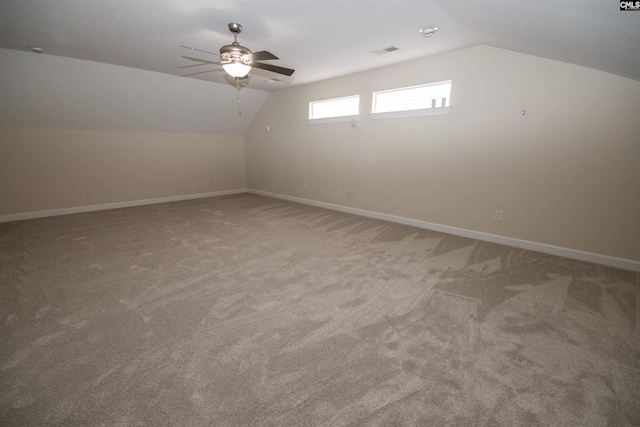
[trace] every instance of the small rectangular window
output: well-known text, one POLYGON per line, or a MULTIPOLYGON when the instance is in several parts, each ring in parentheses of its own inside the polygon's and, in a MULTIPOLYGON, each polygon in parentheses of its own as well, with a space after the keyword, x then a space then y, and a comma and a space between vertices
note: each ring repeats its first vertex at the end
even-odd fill
POLYGON ((309 102, 309 121, 313 120, 337 118, 342 118, 345 120, 335 120, 338 121, 349 121, 354 116, 359 116, 359 95, 316 101, 309 102))
POLYGON ((373 114, 380 113, 387 113, 450 107, 450 101, 451 81, 446 81, 435 83, 397 89, 375 92, 373 94, 373 114))

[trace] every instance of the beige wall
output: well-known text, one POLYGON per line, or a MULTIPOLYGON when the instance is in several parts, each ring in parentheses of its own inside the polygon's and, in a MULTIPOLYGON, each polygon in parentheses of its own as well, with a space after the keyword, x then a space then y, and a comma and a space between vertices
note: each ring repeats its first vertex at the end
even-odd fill
POLYGON ((54 209, 122 202, 246 188, 246 177, 243 138, 239 136, 225 136, 184 134, 38 129, 0 129, 0 215, 23 213, 54 209), (84 190, 85 197, 78 197, 78 189, 84 190))
POLYGON ((242 90, 243 110, 240 116, 237 109, 237 92, 232 86, 113 65, 43 54, 0 49, 0 95, 0 215, 19 214, 45 210, 125 202, 246 188, 243 134, 266 98, 266 93, 246 88, 242 90), (85 197, 77 197, 78 189, 84 189, 85 197))
POLYGON ((640 96, 640 82, 581 67, 485 46, 480 46, 272 93, 245 134, 248 188, 325 202, 626 259, 640 260, 640 96), (452 79, 453 83, 450 115, 369 121, 372 91, 452 79), (348 123, 307 125, 308 101, 356 94, 361 95, 361 121, 356 129, 348 123), (503 222, 492 220, 495 209, 504 210, 503 222), (354 191, 354 199, 345 199, 344 190, 354 191), (526 120, 519 117, 522 109, 529 111, 526 120), (337 188, 343 189, 343 196, 337 196, 337 188))

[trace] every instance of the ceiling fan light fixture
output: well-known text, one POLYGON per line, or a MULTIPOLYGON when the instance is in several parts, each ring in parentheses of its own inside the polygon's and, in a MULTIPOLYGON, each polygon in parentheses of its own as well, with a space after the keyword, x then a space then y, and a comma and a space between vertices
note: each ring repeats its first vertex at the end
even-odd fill
MULTIPOLYGON (((276 60, 280 58, 267 51, 252 52, 249 48, 243 46, 238 43, 237 38, 238 34, 242 31, 242 25, 235 23, 229 23, 229 30, 234 34, 234 40, 231 44, 222 46, 219 51, 219 54, 205 50, 197 49, 184 45, 180 45, 181 48, 189 49, 208 54, 219 56, 219 61, 211 61, 189 56, 181 56, 184 58, 198 63, 179 67, 179 69, 211 64, 216 65, 220 65, 222 69, 209 70, 198 73, 193 73, 181 76, 183 77, 210 72, 219 71, 224 71, 224 76, 226 81, 238 89, 246 85, 250 79, 248 75, 254 68, 277 74, 291 76, 295 70, 266 63, 257 62, 263 60, 276 60)), ((279 81, 277 78, 273 81, 279 81)))
POLYGON ((434 35, 439 29, 439 27, 435 26, 428 26, 419 30, 419 34, 420 33, 425 37, 430 37, 434 35))
POLYGON ((245 76, 248 74, 252 67, 241 62, 237 62, 233 61, 233 62, 222 64, 223 69, 230 75, 234 77, 240 78, 245 76))

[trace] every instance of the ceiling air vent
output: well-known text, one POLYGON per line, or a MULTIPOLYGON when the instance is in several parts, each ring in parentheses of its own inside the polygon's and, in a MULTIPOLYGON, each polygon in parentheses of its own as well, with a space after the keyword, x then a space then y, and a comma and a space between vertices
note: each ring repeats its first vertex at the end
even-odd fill
POLYGON ((399 50, 400 49, 394 46, 391 46, 386 48, 372 51, 372 53, 376 55, 380 55, 388 53, 399 50))

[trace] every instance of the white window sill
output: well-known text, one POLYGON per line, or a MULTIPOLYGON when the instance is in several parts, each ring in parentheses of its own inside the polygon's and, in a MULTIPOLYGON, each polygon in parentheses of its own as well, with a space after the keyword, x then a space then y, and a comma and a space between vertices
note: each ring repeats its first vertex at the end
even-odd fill
POLYGON ((373 120, 382 119, 414 117, 449 114, 451 107, 439 107, 437 108, 432 108, 412 110, 398 111, 393 112, 371 113, 369 114, 369 118, 373 120))
POLYGON ((349 116, 333 117, 317 119, 308 119, 307 122, 309 124, 317 124, 332 123, 347 122, 351 122, 354 120, 359 120, 359 115, 351 115, 349 116))

